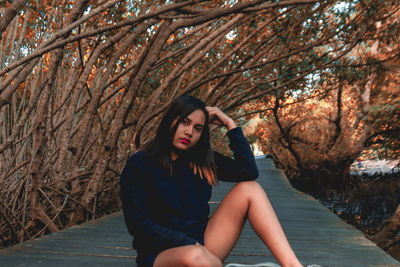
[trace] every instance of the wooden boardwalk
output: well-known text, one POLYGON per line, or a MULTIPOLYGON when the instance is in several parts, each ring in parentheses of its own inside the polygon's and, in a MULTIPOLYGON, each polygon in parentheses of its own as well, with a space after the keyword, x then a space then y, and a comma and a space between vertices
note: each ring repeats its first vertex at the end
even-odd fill
MULTIPOLYGON (((265 189, 276 211, 291 244, 303 264, 319 264, 323 266, 400 266, 399 262, 389 256, 367 239, 355 228, 346 224, 310 196, 300 193, 292 188, 280 171, 275 169, 270 160, 258 159, 257 163, 261 172, 258 181, 265 189)), ((0 250, 0 266, 75 266, 135 266, 135 251, 131 249, 131 238, 126 230, 121 211, 88 223, 45 236, 34 241, 30 241, 11 248, 0 250)), ((268 262, 276 262, 272 255, 247 224, 239 241, 225 263, 236 262, 245 263, 268 262)), ((227 183, 221 183, 214 191, 210 206, 213 210, 225 194, 234 185, 227 183)))

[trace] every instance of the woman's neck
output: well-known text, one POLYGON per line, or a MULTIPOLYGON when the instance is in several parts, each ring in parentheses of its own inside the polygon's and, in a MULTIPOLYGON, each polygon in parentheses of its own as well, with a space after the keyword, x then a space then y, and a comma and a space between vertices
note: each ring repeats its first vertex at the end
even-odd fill
POLYGON ((171 151, 171 158, 172 160, 176 160, 178 158, 178 154, 174 151, 171 151))

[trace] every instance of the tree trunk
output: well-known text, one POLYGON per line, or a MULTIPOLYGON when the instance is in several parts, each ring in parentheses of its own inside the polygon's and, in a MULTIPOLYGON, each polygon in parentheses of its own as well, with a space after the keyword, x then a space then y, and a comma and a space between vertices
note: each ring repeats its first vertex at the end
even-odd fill
POLYGON ((400 230, 400 206, 399 204, 392 218, 386 221, 383 225, 381 229, 375 236, 371 238, 375 243, 390 254, 400 259, 400 238, 399 234, 400 230))

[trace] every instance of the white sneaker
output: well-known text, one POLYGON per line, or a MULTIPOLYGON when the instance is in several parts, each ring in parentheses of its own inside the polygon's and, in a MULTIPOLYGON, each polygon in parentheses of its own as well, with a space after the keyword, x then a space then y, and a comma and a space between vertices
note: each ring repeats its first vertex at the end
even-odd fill
MULTIPOLYGON (((281 267, 280 265, 275 263, 270 262, 267 262, 263 263, 253 264, 249 264, 231 263, 224 266, 226 267, 281 267)), ((305 267, 322 267, 322 266, 315 264, 310 264, 312 265, 308 265, 305 267)))
POLYGON ((280 265, 275 263, 270 262, 267 262, 263 263, 253 264, 249 264, 231 263, 224 266, 226 267, 281 267, 280 265))

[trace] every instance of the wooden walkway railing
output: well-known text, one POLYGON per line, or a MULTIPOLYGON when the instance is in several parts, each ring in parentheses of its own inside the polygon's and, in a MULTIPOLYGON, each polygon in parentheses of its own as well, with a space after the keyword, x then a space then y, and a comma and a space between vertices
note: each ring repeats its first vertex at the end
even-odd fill
MULTIPOLYGON (((392 258, 363 236, 361 232, 345 223, 314 199, 297 191, 292 188, 282 173, 274 168, 270 160, 258 159, 257 163, 260 171, 260 176, 257 181, 264 187, 273 205, 292 246, 302 263, 307 264, 319 264, 323 266, 364 266, 400 266, 400 262, 392 258)), ((66 266, 70 267, 85 266, 135 266, 135 251, 131 249, 131 238, 126 230, 121 211, 79 226, 75 226, 65 230, 45 236, 34 241, 26 242, 11 248, 0 250, 0 266, 66 266)), ((254 233, 247 223, 236 246, 225 262, 253 263, 260 262, 277 262, 270 252, 254 233)), ((234 185, 227 183, 222 183, 214 189, 210 205, 213 210, 226 193, 234 185)))

